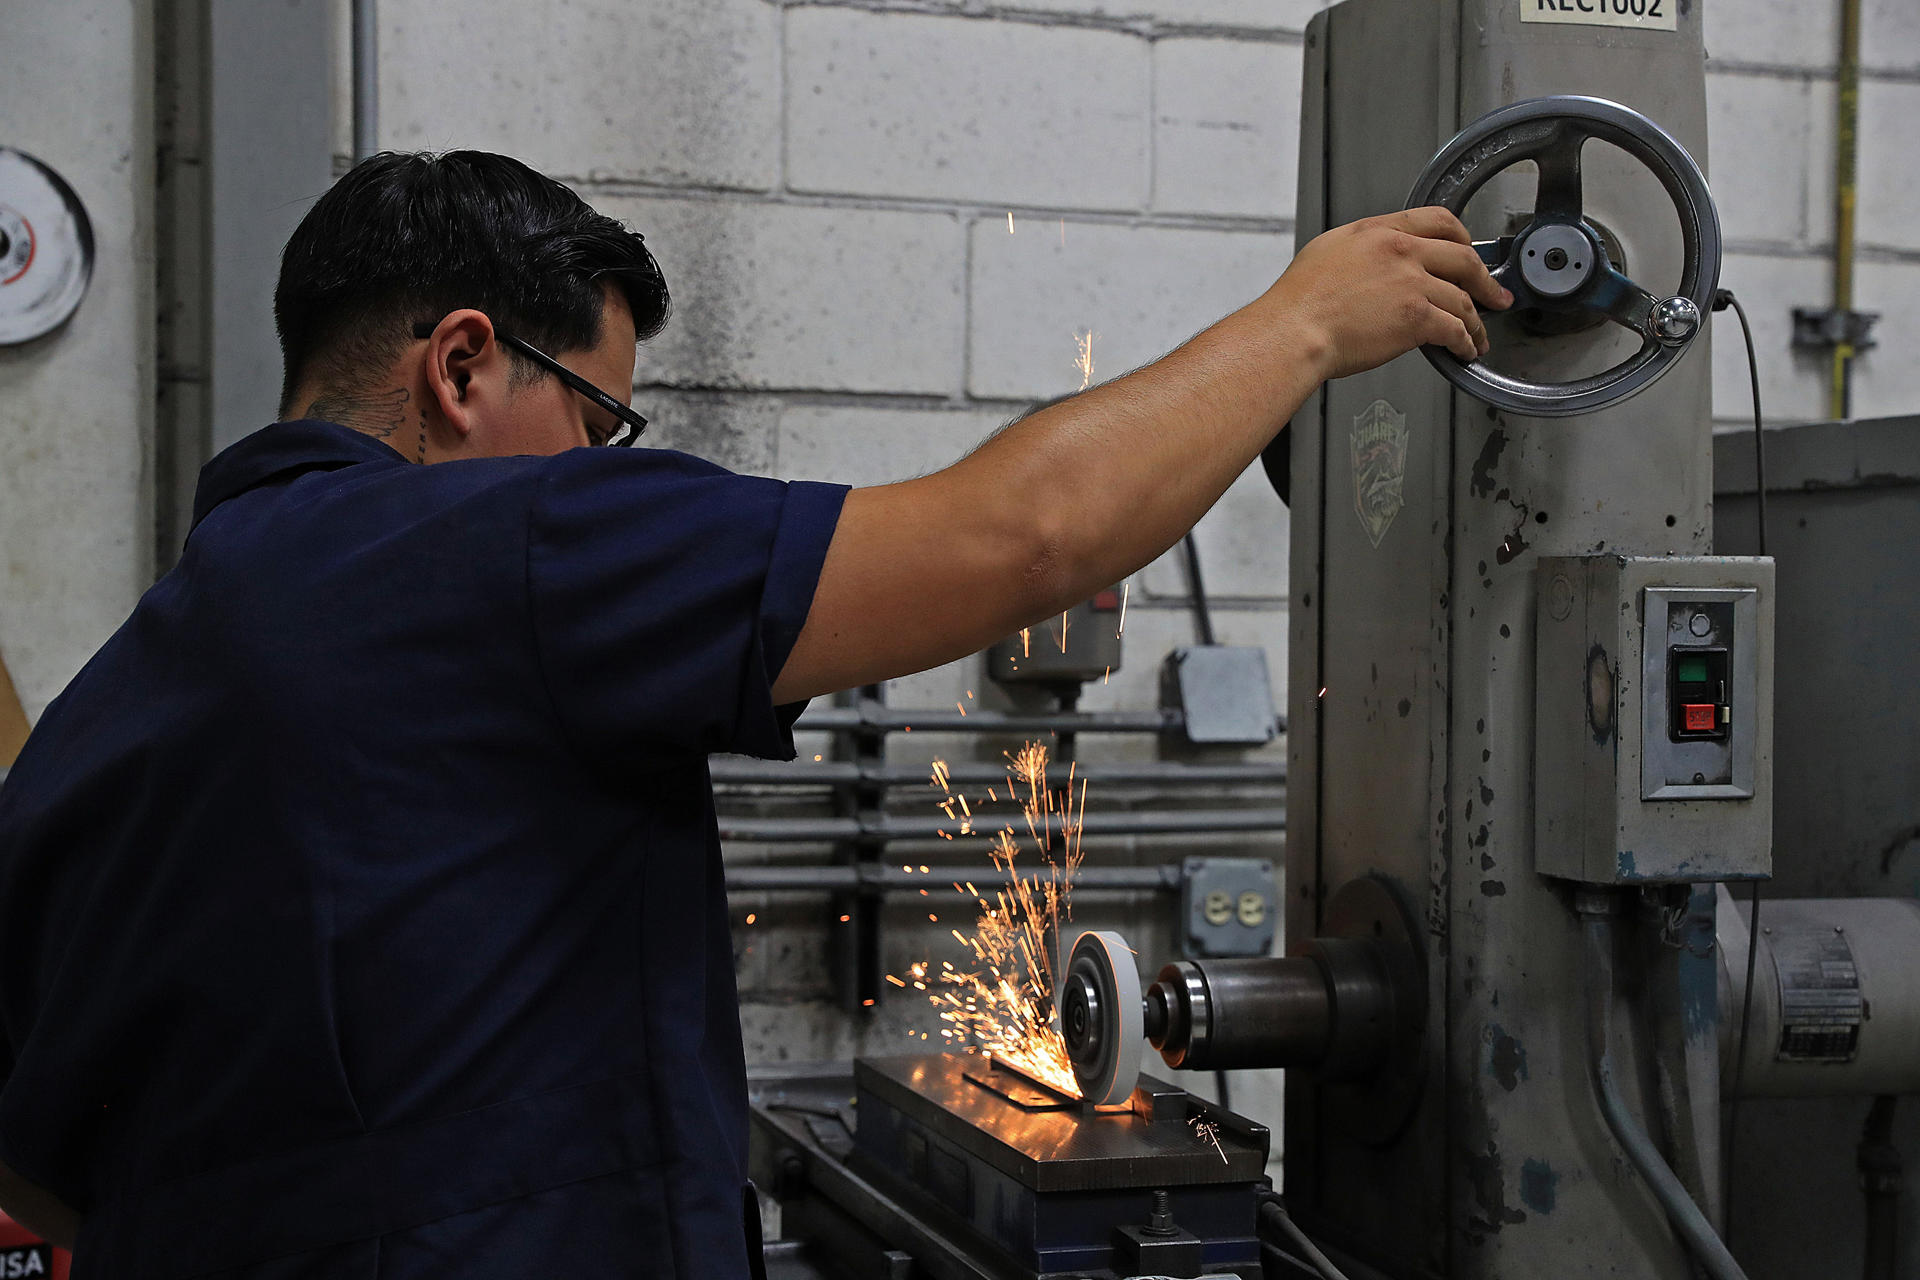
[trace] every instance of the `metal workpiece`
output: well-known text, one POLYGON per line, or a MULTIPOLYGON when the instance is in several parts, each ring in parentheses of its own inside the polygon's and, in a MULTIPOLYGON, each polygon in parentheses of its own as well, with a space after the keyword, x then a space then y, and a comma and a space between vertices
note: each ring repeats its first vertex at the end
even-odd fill
POLYGON ((1711 308, 1720 270, 1721 242, 1718 216, 1703 174, 1685 147, 1647 116, 1617 102, 1585 96, 1553 95, 1502 106, 1472 123, 1440 149, 1413 185, 1406 207, 1440 205, 1465 218, 1469 201, 1495 177, 1518 163, 1531 163, 1540 173, 1531 212, 1518 232, 1474 245, 1495 279, 1514 294, 1513 315, 1545 332, 1565 332, 1569 317, 1609 320, 1641 339, 1637 350, 1598 374, 1550 381, 1504 372, 1484 360, 1464 361, 1435 345, 1423 349, 1433 366, 1456 387, 1498 408, 1539 417, 1573 417, 1615 405, 1645 389, 1671 369, 1701 328, 1701 318, 1711 308), (1632 280, 1610 256, 1606 237, 1587 221, 1583 151, 1592 139, 1610 143, 1645 167, 1658 182, 1678 219, 1682 253, 1678 292, 1660 298, 1632 280))
MULTIPOLYGON (((1295 1220, 1375 1273, 1466 1280, 1596 1280, 1607 1275, 1692 1280, 1692 1257, 1602 1127, 1580 1028, 1582 948, 1566 882, 1536 871, 1535 644, 1540 557, 1707 555, 1712 528, 1707 326, 1665 373, 1626 402, 1556 419, 1487 405, 1414 356, 1323 386, 1291 421, 1286 938, 1324 937, 1332 889, 1379 871, 1415 895, 1414 934, 1423 958, 1427 1052, 1416 1097, 1391 1135, 1362 1134, 1353 1086, 1287 1077, 1285 1187, 1295 1220)), ((1349 0, 1314 17, 1306 35, 1297 239, 1406 203, 1411 184, 1448 140, 1486 114, 1530 98, 1571 94, 1618 102, 1654 122, 1700 164, 1708 160, 1701 5, 1675 6, 1674 30, 1533 24, 1511 0, 1349 0)), ((1600 234, 1610 261, 1657 300, 1679 294, 1685 257, 1672 199, 1644 163, 1595 141, 1580 152, 1581 220, 1600 234)), ((1616 322, 1555 334, 1495 319, 1493 363, 1531 384, 1567 383, 1639 351, 1643 340, 1616 322)), ((1475 240, 1518 234, 1537 211, 1536 183, 1514 168, 1489 180, 1465 210, 1475 240)), ((1650 1064, 1638 1018, 1616 1020, 1623 1101, 1644 1125, 1655 1112, 1640 1083, 1650 1064)))
POLYGON ((1597 555, 1539 558, 1534 626, 1534 867, 1543 874, 1593 885, 1763 878, 1771 872, 1773 692, 1773 562, 1762 558, 1597 555), (1712 723, 1696 731, 1685 717, 1701 710, 1712 723))
POLYGON ((1739 1041, 1739 1011, 1744 1003, 1748 953, 1747 904, 1722 889, 1717 912, 1719 1007, 1729 1014, 1720 1022, 1721 1079, 1730 1096, 1773 1098, 1920 1093, 1920 901, 1898 897, 1764 900, 1749 1026, 1744 1048, 1739 1041))

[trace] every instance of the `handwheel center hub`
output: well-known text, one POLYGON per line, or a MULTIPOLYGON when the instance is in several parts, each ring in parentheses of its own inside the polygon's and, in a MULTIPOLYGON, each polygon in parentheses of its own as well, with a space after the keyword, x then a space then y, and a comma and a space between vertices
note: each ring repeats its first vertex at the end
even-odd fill
POLYGON ((1535 225, 1514 247, 1523 280, 1535 294, 1546 299, 1566 298, 1582 290, 1604 264, 1604 253, 1596 240, 1579 227, 1558 223, 1535 225))

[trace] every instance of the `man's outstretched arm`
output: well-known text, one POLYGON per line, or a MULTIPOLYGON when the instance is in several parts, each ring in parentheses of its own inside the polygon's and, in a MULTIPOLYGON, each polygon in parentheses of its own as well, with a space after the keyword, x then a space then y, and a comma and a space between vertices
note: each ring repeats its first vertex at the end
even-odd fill
POLYGON ((923 478, 850 492, 831 543, 806 624, 773 688, 776 701, 785 702, 920 670, 958 658, 1069 606, 1138 569, 1169 548, 1208 510, 1322 380, 1370 369, 1423 344, 1439 344, 1468 359, 1484 353, 1487 340, 1474 303, 1501 308, 1511 300, 1488 274, 1459 221, 1444 209, 1417 209, 1336 228, 1311 241, 1265 295, 1149 366, 1030 415, 945 470, 923 478))

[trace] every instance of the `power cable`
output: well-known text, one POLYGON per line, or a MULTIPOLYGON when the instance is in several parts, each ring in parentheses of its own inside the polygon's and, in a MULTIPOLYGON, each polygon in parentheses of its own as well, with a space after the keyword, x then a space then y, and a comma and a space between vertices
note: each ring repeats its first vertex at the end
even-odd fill
POLYGON ((1190 530, 1184 537, 1185 556, 1199 640, 1202 645, 1211 646, 1216 643, 1208 595, 1204 584, 1198 548, 1193 534, 1190 530))
POLYGON ((1262 1193, 1258 1218, 1273 1222, 1304 1255, 1324 1280, 1348 1280, 1345 1275, 1290 1217, 1280 1196, 1274 1192, 1262 1193))
MULTIPOLYGON (((1757 878, 1750 887, 1749 932, 1732 1095, 1728 1112, 1727 1131, 1723 1145, 1723 1174, 1725 1181, 1723 1240, 1731 1247, 1734 1222, 1733 1172, 1740 1103, 1752 1008, 1761 911, 1760 882, 1757 878)), ((1717 312, 1731 307, 1739 320, 1744 340, 1751 385, 1756 476, 1756 547, 1760 556, 1766 556, 1766 481, 1763 419, 1756 351, 1750 323, 1742 305, 1730 289, 1718 289, 1714 297, 1713 310, 1717 312)))

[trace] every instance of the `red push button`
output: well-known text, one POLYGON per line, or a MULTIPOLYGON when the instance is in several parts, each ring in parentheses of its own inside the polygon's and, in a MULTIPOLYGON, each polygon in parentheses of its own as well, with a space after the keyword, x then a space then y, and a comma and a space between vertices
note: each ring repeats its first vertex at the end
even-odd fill
POLYGON ((1688 732, 1713 732, 1717 726, 1717 708, 1715 704, 1683 704, 1682 728, 1688 732))

